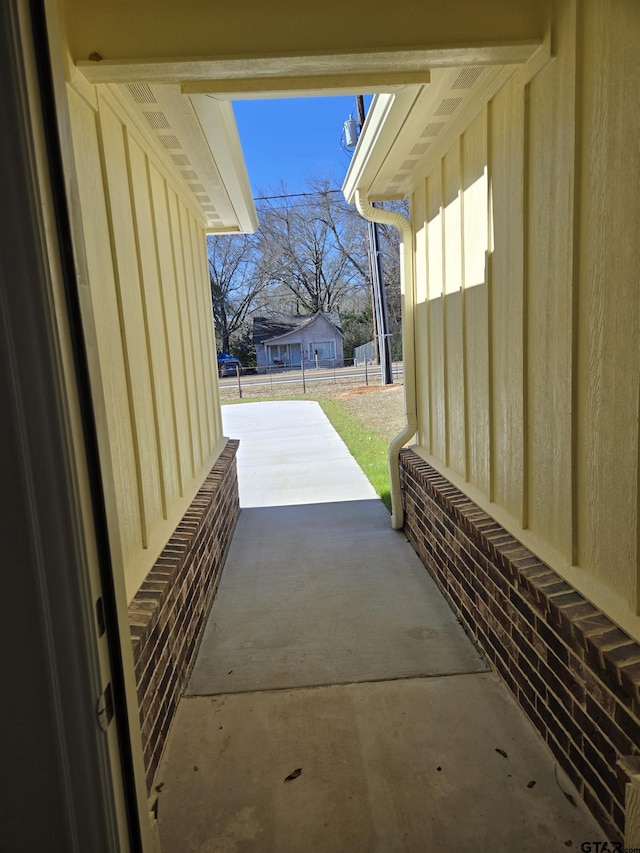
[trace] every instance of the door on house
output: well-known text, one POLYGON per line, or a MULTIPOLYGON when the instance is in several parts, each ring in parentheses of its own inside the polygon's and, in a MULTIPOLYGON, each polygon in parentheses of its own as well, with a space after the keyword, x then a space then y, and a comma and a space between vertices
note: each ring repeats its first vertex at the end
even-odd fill
POLYGON ((293 343, 290 347, 290 362, 291 366, 299 367, 301 364, 301 345, 298 343, 293 343))

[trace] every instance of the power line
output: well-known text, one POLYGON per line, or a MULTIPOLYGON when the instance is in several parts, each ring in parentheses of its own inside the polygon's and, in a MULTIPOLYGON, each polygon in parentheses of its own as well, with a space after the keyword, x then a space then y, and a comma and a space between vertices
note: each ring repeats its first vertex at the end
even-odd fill
POLYGON ((283 199, 299 197, 315 197, 333 193, 342 193, 342 189, 329 189, 327 190, 319 190, 314 192, 292 193, 268 196, 255 197, 253 201, 264 201, 278 199, 283 199))

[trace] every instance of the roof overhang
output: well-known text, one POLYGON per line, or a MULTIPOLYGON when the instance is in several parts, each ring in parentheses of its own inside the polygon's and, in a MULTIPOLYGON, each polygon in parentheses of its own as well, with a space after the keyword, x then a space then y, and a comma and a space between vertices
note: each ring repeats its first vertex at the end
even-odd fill
POLYGON ((336 87, 371 92, 362 79, 373 77, 368 85, 413 82, 403 75, 466 64, 490 65, 525 62, 545 35, 551 0, 450 0, 430 3, 423 0, 396 0, 392 8, 366 0, 326 0, 302 4, 293 0, 263 0, 251 3, 223 3, 198 0, 58 0, 64 9, 73 59, 91 83, 170 82, 199 86, 216 93, 330 90, 336 87))
MULTIPOLYGON (((408 86, 394 93, 378 95, 374 98, 342 187, 347 203, 354 204, 357 190, 371 201, 396 200, 406 198, 418 184, 430 174, 439 160, 458 137, 482 110, 486 104, 522 66, 508 64, 491 66, 469 65, 432 70, 430 85, 408 86)), ((550 57, 547 42, 536 51, 535 62, 543 65, 550 57)))
POLYGON ((253 232, 257 227, 257 217, 231 103, 205 94, 184 95, 179 84, 163 84, 139 82, 119 85, 118 89, 126 99, 142 125, 151 135, 174 174, 186 186, 204 215, 207 232, 214 234, 253 232))
MULTIPOLYGON (((381 197, 402 197, 408 185, 405 163, 417 159, 410 149, 430 142, 413 142, 403 154, 399 153, 406 137, 401 114, 413 95, 427 101, 442 75, 453 74, 463 66, 477 66, 489 71, 499 66, 519 66, 535 53, 548 31, 550 0, 449 0, 445 3, 425 3, 421 0, 398 0, 392 14, 372 14, 370 0, 326 0, 322 3, 304 4, 271 0, 245 4, 209 3, 197 0, 87 0, 59 0, 73 64, 90 84, 116 85, 123 89, 141 86, 165 91, 182 117, 164 137, 179 137, 180 147, 168 153, 173 162, 189 160, 185 173, 214 233, 255 230, 256 220, 229 100, 234 98, 355 93, 395 93, 389 119, 400 132, 376 184, 381 197), (386 166, 401 179, 389 181, 386 166)), ((358 150, 351 181, 363 158, 358 150)))

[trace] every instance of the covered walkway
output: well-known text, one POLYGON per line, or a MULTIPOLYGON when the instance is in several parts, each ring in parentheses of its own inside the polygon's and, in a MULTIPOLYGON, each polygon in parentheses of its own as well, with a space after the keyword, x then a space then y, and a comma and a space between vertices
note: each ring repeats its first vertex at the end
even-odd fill
POLYGON ((496 675, 489 671, 401 532, 391 530, 387 511, 315 402, 241 404, 223 408, 226 434, 241 439, 238 466, 242 512, 185 698, 181 703, 159 773, 159 820, 163 853, 202 851, 516 851, 562 850, 604 838, 572 787, 496 675))

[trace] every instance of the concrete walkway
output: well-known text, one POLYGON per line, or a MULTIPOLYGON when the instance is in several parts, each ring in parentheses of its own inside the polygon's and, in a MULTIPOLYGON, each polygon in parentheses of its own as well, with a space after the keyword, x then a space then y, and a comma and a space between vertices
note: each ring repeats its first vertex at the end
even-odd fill
POLYGON ((573 788, 497 677, 489 671, 402 534, 390 529, 389 514, 315 402, 249 404, 223 407, 226 434, 242 440, 238 460, 242 513, 185 698, 180 705, 160 771, 159 821, 163 853, 190 851, 385 851, 527 851, 579 849, 582 842, 604 839, 573 788))
POLYGON ((223 421, 226 435, 242 440, 237 460, 241 508, 285 506, 364 500, 378 500, 375 491, 316 402, 267 402, 240 405, 223 406, 223 421))

